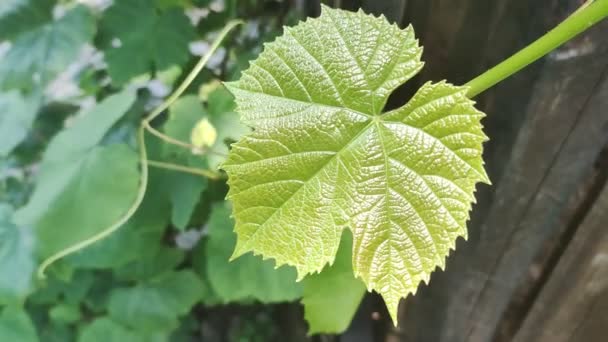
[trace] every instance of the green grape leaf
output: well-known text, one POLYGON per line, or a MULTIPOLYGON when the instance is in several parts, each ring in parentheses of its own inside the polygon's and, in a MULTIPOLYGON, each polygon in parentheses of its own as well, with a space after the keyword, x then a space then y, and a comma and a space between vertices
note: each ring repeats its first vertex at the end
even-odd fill
POLYGON ((291 301, 301 297, 302 291, 301 284, 296 283, 296 271, 290 267, 282 267, 275 270, 274 263, 269 260, 264 261, 259 257, 248 255, 232 262, 227 262, 236 241, 236 237, 233 231, 234 224, 230 217, 230 208, 225 204, 217 204, 213 208, 208 224, 209 238, 204 250, 206 254, 202 257, 206 262, 207 279, 216 295, 225 302, 231 302, 247 300, 255 300, 265 303, 291 301))
MULTIPOLYGON (((208 180, 202 176, 172 172, 166 174, 166 186, 172 207, 172 222, 175 227, 182 230, 186 228, 195 209, 201 198, 201 194, 208 186, 208 180)), ((171 105, 168 119, 164 126, 164 132, 173 138, 186 142, 190 141, 192 131, 198 121, 208 116, 196 96, 184 96, 171 105)), ((203 157, 173 145, 165 144, 163 151, 163 159, 182 165, 205 169, 207 165, 203 157)))
POLYGON ((26 206, 17 211, 15 218, 20 226, 34 226, 38 239, 37 249, 41 257, 46 258, 75 244, 93 237, 102 232, 125 213, 135 199, 139 183, 138 155, 125 144, 98 145, 111 126, 134 104, 135 96, 130 90, 107 98, 89 112, 83 115, 70 127, 56 135, 49 144, 41 162, 35 190, 26 206))
POLYGON ((422 51, 411 27, 402 30, 382 18, 323 7, 321 16, 285 30, 283 35, 270 44, 238 81, 226 85, 236 98, 237 110, 254 131, 233 145, 228 159, 223 165, 229 176, 229 198, 233 203, 238 238, 233 259, 250 251, 276 260, 277 265, 287 264, 296 267, 300 279, 308 274, 321 271, 326 264, 333 262, 344 229, 350 229, 353 236, 353 271, 369 288, 382 294, 395 323, 400 299, 415 291, 421 281, 428 281, 432 271, 445 265, 445 259, 459 236, 466 237, 466 226, 477 182, 490 182, 483 167, 482 144, 486 139, 479 120, 485 115, 474 108, 474 102, 466 97, 467 88, 442 82, 424 84, 406 105, 388 112, 382 112, 390 92, 419 72, 423 64, 420 60, 422 51))
POLYGON ((115 320, 127 325, 132 328, 143 331, 174 330, 178 325, 178 317, 185 315, 191 310, 192 306, 201 299, 203 288, 201 280, 192 271, 180 271, 165 274, 152 280, 142 283, 130 288, 120 288, 113 290, 109 298, 108 309, 110 316, 115 320))
POLYGON ((101 33, 111 39, 117 38, 119 43, 115 41, 115 46, 109 46, 105 51, 109 74, 114 84, 122 85, 137 76, 149 73, 154 65, 156 70, 164 70, 174 65, 181 65, 189 59, 188 43, 195 38, 194 28, 184 13, 183 9, 173 8, 160 12, 147 0, 124 0, 114 2, 114 5, 107 9, 101 21, 100 28, 101 33))
POLYGON ((0 61, 0 88, 6 89, 11 88, 30 90, 40 85, 44 86, 54 78, 57 74, 65 69, 78 55, 83 45, 91 40, 95 32, 95 19, 85 6, 77 6, 58 20, 38 28, 21 34, 13 41, 10 49, 0 61))
POLYGON ((29 292, 32 286, 32 279, 34 270, 36 265, 34 255, 34 237, 30 229, 17 227, 12 221, 13 209, 6 204, 0 203, 0 305, 15 303, 22 301, 29 292))
POLYGON ((21 32, 29 30, 47 22, 52 19, 52 10, 55 0, 3 0, 0 4, 0 26, 3 30, 0 30, 0 41, 13 38, 21 32))
POLYGON ((0 315, 0 341, 38 342, 38 337, 35 328, 30 318, 26 312, 20 309, 12 308, 9 307, 4 309, 0 315))
POLYGON ((309 325, 309 334, 323 333, 336 334, 344 332, 348 327, 357 310, 366 291, 366 288, 362 281, 354 277, 351 260, 352 256, 352 239, 350 234, 344 234, 333 265, 325 267, 321 273, 310 276, 303 280, 304 289, 302 301, 305 312, 305 318, 309 325))
POLYGON ((0 113, 4 113, 0 118, 0 157, 8 155, 15 147, 25 139, 32 125, 38 111, 38 100, 35 96, 29 97, 24 96, 18 91, 14 90, 9 92, 0 93, 0 113))

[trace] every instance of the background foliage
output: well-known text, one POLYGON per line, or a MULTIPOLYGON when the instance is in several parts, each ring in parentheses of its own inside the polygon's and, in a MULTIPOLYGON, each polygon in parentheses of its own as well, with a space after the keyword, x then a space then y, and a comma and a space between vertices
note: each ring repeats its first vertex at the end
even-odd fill
POLYGON ((174 138, 209 148, 213 153, 184 149, 148 136, 147 152, 151 160, 213 170, 224 160, 230 145, 249 130, 240 124, 231 95, 219 83, 234 79, 262 49, 262 44, 280 34, 282 25, 293 24, 302 16, 283 2, 255 0, 239 1, 172 0, 57 1, 51 0, 11 0, 0 3, 0 341, 95 341, 282 340, 279 321, 286 305, 270 305, 289 301, 296 306, 304 294, 312 332, 345 330, 365 290, 352 276, 349 254, 342 251, 334 267, 304 282, 295 283, 295 270, 284 266, 275 271, 274 263, 248 254, 229 264, 235 241, 224 173, 213 179, 161 169, 151 169, 144 201, 132 218, 109 237, 50 266, 45 279, 36 278, 36 270, 42 260, 99 233, 118 220, 133 203, 142 180, 137 151, 136 132, 142 118, 179 84, 225 23, 234 18, 247 18, 247 23, 227 39, 192 86, 169 110, 152 123, 155 128, 174 138), (345 284, 345 288, 324 286, 328 283, 345 284))

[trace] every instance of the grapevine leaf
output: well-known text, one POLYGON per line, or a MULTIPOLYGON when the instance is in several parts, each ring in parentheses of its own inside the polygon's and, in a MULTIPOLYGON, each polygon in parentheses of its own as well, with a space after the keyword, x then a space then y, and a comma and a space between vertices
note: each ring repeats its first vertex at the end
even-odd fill
POLYGON ((21 34, 13 41, 10 49, 0 61, 0 88, 6 89, 11 88, 30 90, 39 85, 45 85, 52 80, 57 74, 65 69, 77 56, 82 46, 91 40, 95 32, 95 19, 85 6, 77 6, 58 20, 30 31, 21 34))
POLYGON ((0 305, 20 302, 28 293, 31 288, 32 282, 32 276, 35 268, 34 251, 34 239, 33 235, 29 229, 17 227, 12 221, 13 210, 7 205, 0 203, 0 305))
POLYGON ((0 113, 4 113, 0 118, 0 157, 8 155, 19 143, 25 139, 37 114, 37 98, 27 98, 14 90, 6 93, 0 93, 0 113))
POLYGON ((236 241, 236 237, 233 231, 233 222, 230 218, 230 208, 224 204, 219 204, 214 207, 209 220, 209 239, 206 245, 204 258, 206 263, 207 278, 215 294, 219 296, 224 302, 230 302, 254 299, 264 303, 269 303, 296 300, 302 293, 301 285, 296 283, 296 271, 290 267, 282 267, 275 271, 273 262, 268 260, 264 261, 259 257, 248 255, 232 262, 227 262, 236 241))
MULTIPOLYGON (((167 175, 166 179, 168 192, 172 207, 172 222, 174 226, 180 229, 186 228, 195 209, 200 200, 202 192, 207 188, 208 182, 206 178, 200 176, 187 174, 172 173, 167 175)), ((181 141, 188 142, 196 123, 208 116, 196 96, 186 96, 176 101, 171 107, 168 120, 164 126, 164 132, 168 135, 181 141)), ((172 145, 166 144, 163 151, 165 160, 170 160, 177 164, 182 164, 197 168, 206 168, 206 163, 200 155, 193 155, 192 152, 172 145)))
POLYGON ((0 30, 0 40, 11 39, 21 32, 29 30, 47 22, 52 19, 52 10, 55 0, 3 0, 0 4, 0 26, 3 30, 0 30))
POLYGON ((180 271, 166 274, 153 280, 141 283, 131 288, 117 288, 111 293, 108 305, 110 316, 115 320, 123 323, 135 329, 147 331, 172 330, 178 326, 178 317, 187 314, 193 305, 200 300, 203 288, 201 280, 191 271, 180 271))
POLYGON ((386 113, 382 111, 390 93, 422 69, 421 52, 412 28, 400 29, 384 20, 361 12, 353 13, 324 7, 321 16, 285 30, 283 35, 269 45, 238 81, 226 85, 236 98, 237 110, 254 131, 233 145, 228 159, 223 165, 229 176, 229 197, 233 203, 238 238, 233 259, 250 251, 276 260, 277 265, 289 264, 297 268, 299 277, 322 270, 325 265, 333 262, 343 229, 349 228, 353 235, 353 271, 369 288, 382 294, 395 323, 399 299, 415 292, 421 281, 428 281, 433 270, 443 265, 458 236, 466 237, 466 225, 477 182, 489 182, 482 162, 482 142, 487 140, 479 121, 483 116, 466 96, 467 88, 444 83, 426 83, 406 105, 386 113))
POLYGON ((365 285, 353 275, 351 258, 352 240, 349 234, 344 234, 333 265, 327 267, 319 274, 315 274, 308 277, 303 281, 304 289, 302 301, 305 312, 305 318, 309 325, 309 334, 322 333, 342 333, 347 329, 366 291, 365 285))
POLYGON ((37 334, 34 326, 30 318, 26 312, 20 309, 11 308, 10 307, 4 309, 0 315, 0 341, 38 342, 37 334))
POLYGON ((108 227, 126 212, 133 201, 137 191, 139 179, 137 154, 125 144, 98 145, 108 130, 131 106, 135 99, 133 92, 126 92, 109 97, 71 126, 54 137, 44 154, 39 171, 36 188, 28 204, 17 212, 15 217, 18 223, 23 226, 33 225, 37 234, 39 243, 37 247, 41 257, 45 258, 79 242, 93 237, 108 227))
POLYGON ((105 12, 100 25, 101 33, 111 38, 117 38, 119 42, 115 41, 114 46, 110 46, 105 50, 109 73, 112 80, 116 85, 122 85, 137 76, 150 72, 153 66, 158 70, 164 70, 174 65, 181 65, 189 59, 188 43, 195 38, 194 28, 181 9, 173 8, 160 12, 147 0, 124 0, 117 1, 105 12))

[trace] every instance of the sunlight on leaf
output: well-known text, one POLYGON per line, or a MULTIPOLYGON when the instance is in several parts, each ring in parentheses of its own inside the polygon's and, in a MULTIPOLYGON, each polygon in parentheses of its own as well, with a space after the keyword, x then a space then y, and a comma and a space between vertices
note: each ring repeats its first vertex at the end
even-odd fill
POLYGON ((482 143, 487 140, 479 120, 485 115, 475 109, 471 100, 466 97, 467 88, 442 82, 425 84, 405 106, 386 113, 382 112, 390 93, 419 72, 423 64, 419 59, 422 53, 411 27, 402 30, 381 18, 323 7, 321 16, 290 28, 274 42, 266 45, 264 51, 237 82, 227 84, 228 89, 234 93, 241 119, 255 130, 233 145, 228 159, 223 165, 229 176, 230 193, 238 238, 233 258, 251 251, 276 260, 278 266, 286 264, 296 267, 300 279, 311 273, 318 272, 334 260, 344 229, 350 229, 353 236, 352 258, 354 274, 363 280, 368 288, 382 294, 395 324, 400 299, 415 292, 420 282, 429 280, 432 271, 445 265, 445 259, 459 237, 466 237, 466 226, 477 182, 490 182, 482 165, 482 143))

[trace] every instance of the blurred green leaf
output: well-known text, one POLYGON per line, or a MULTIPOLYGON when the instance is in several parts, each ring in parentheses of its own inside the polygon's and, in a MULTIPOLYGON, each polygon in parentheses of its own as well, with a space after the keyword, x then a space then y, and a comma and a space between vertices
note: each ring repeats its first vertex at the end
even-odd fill
POLYGON ((215 144, 211 147, 211 151, 218 152, 208 154, 209 167, 216 170, 220 164, 225 161, 227 155, 229 150, 229 144, 237 141, 244 135, 252 131, 250 128, 240 122, 239 116, 235 111, 235 105, 233 96, 223 86, 215 90, 208 95, 208 102, 209 120, 216 129, 218 133, 215 144))
POLYGON ((273 261, 249 254, 229 263, 230 256, 236 242, 236 236, 233 231, 234 223, 230 217, 231 211, 226 202, 214 205, 208 224, 209 238, 204 250, 204 256, 206 263, 207 277, 214 292, 225 302, 233 302, 253 299, 265 303, 271 303, 296 300, 302 295, 302 287, 300 283, 296 283, 296 270, 288 266, 275 269, 273 261))
POLYGON ((321 273, 309 276, 303 280, 304 290, 302 301, 305 312, 305 319, 309 322, 309 334, 324 333, 336 334, 344 332, 348 327, 366 291, 366 287, 362 281, 354 277, 352 269, 352 234, 344 233, 333 265, 325 267, 321 273))
MULTIPOLYGON (((172 206, 172 224, 179 229, 185 229, 188 224, 196 206, 199 203, 202 192, 208 187, 208 180, 200 176, 174 172, 166 174, 166 182, 167 189, 172 206)), ((183 142, 189 142, 191 133, 197 122, 201 119, 207 116, 196 96, 185 96, 174 103, 171 107, 168 119, 164 126, 164 132, 168 135, 183 142)), ((206 162, 204 161, 203 156, 195 155, 190 151, 184 149, 173 145, 165 144, 163 152, 163 159, 172 161, 173 163, 186 165, 197 168, 207 168, 206 162)))
POLYGON ((139 181, 138 162, 138 155, 125 144, 115 144, 107 146, 97 146, 110 127, 129 109, 134 101, 134 93, 124 92, 110 97, 98 105, 87 114, 81 117, 70 127, 59 133, 49 144, 42 161, 35 190, 28 204, 17 212, 16 219, 20 225, 34 225, 39 239, 38 249, 42 258, 47 257, 76 243, 92 237, 105 229, 126 212, 136 196, 139 181))
POLYGON ((183 12, 183 9, 173 8, 162 11, 157 10, 148 0, 124 0, 116 2, 105 12, 100 25, 101 32, 108 40, 113 41, 105 50, 109 73, 115 85, 123 85, 135 77, 140 75, 149 73, 153 67, 157 70, 163 70, 175 65, 181 65, 189 59, 188 43, 195 38, 194 28, 183 12))
POLYGON ((33 30, 28 31, 20 35, 13 41, 10 49, 0 61, 0 88, 5 89, 13 88, 30 90, 38 86, 44 86, 67 67, 78 55, 82 46, 91 40, 95 32, 95 19, 85 6, 77 6, 58 20, 33 30))
POLYGON ((179 271, 166 274, 153 280, 147 281, 130 288, 120 288, 113 290, 109 300, 108 308, 110 315, 114 320, 119 321, 135 329, 146 331, 165 331, 175 329, 178 325, 178 317, 187 314, 195 303, 200 300, 203 286, 201 281, 192 271, 179 271))
POLYGON ((38 111, 38 99, 34 97, 25 97, 18 91, 14 90, 4 93, 0 93, 0 113, 4 113, 0 117, 0 157, 8 155, 15 147, 25 139, 30 129, 38 111))
POLYGON ((26 312, 20 309, 14 308, 5 308, 0 315, 0 341, 13 342, 37 342, 38 340, 37 334, 34 325, 26 312))
POLYGON ((34 238, 32 233, 29 229, 16 226, 12 221, 13 209, 7 205, 0 203, 0 304, 16 303, 22 301, 29 292, 32 286, 32 276, 35 269, 35 261, 33 253, 34 247, 34 238))
POLYGON ((61 323, 75 323, 81 319, 81 313, 78 305, 74 305, 63 303, 59 303, 61 304, 56 305, 49 310, 49 316, 53 321, 61 323))
POLYGON ((116 271, 116 276, 121 279, 126 280, 146 280, 172 271, 183 261, 185 256, 183 251, 173 248, 163 246, 159 246, 157 241, 156 254, 141 257, 136 261, 121 268, 116 271))
POLYGON ((30 30, 52 19, 52 10, 55 0, 2 0, 0 3, 0 26, 3 30, 0 30, 0 41, 12 38, 23 31, 30 30))
POLYGON ((167 337, 166 334, 157 334, 159 333, 148 334, 144 332, 132 330, 106 317, 102 317, 97 319, 83 329, 77 342, 156 342, 167 341, 167 337))

